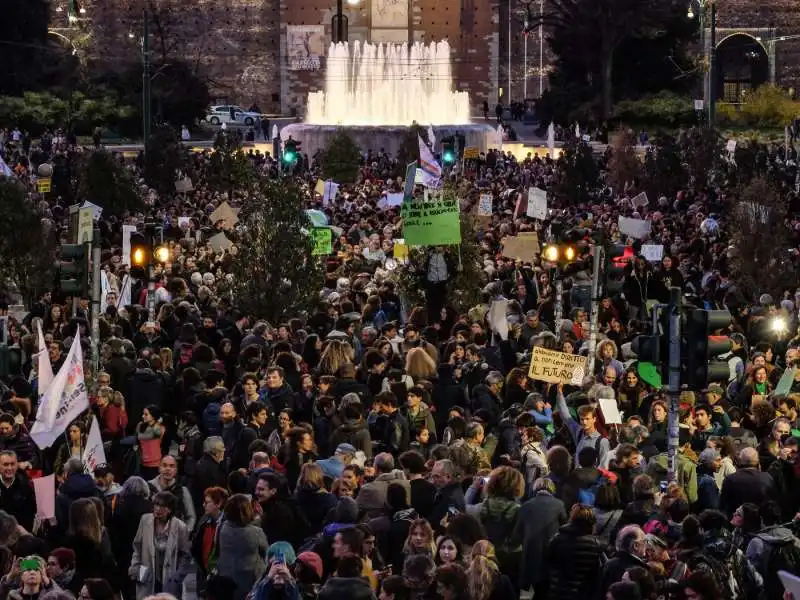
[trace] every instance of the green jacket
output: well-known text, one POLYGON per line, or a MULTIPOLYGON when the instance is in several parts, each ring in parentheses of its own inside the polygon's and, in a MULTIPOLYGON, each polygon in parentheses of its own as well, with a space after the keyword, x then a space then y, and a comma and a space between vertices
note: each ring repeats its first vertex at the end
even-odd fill
MULTIPOLYGON (((679 452, 677 456, 677 481, 683 488, 690 504, 694 504, 698 500, 697 485, 697 473, 695 463, 679 452)), ((647 474, 651 477, 656 485, 663 481, 668 481, 667 477, 668 467, 668 454, 665 452, 651 458, 648 464, 647 474)))

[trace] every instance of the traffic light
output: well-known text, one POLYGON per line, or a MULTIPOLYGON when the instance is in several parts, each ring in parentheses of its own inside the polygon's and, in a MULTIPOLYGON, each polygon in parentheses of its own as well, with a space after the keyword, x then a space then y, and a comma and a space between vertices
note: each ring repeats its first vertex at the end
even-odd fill
POLYGON ((727 335, 714 335, 722 330, 726 330, 732 322, 732 314, 727 310, 714 310, 690 309, 684 314, 682 337, 682 356, 685 357, 681 383, 694 391, 703 390, 712 382, 725 383, 729 380, 730 372, 727 361, 717 359, 718 356, 730 351, 732 345, 727 335))
POLYGON ((542 249, 542 258, 547 262, 563 265, 570 264, 578 258, 578 253, 574 244, 549 244, 542 249))
POLYGON ((130 259, 131 267, 137 269, 147 269, 152 263, 152 249, 145 236, 140 233, 132 233, 130 239, 130 259))
POLYGON ((453 142, 442 142, 442 161, 444 165, 455 164, 457 156, 455 150, 453 142))
POLYGON ((298 143, 296 140, 288 139, 284 144, 283 157, 283 161, 287 164, 293 164, 297 161, 298 147, 298 143))
POLYGON ((88 296, 90 291, 89 284, 89 277, 88 258, 85 245, 75 244, 60 245, 60 258, 58 266, 58 278, 60 290, 66 295, 77 296, 88 296))

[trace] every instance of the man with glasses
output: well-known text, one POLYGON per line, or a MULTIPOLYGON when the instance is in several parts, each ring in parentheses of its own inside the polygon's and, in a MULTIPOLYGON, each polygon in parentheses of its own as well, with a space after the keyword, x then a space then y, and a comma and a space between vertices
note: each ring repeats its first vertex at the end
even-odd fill
POLYGON ((26 474, 20 467, 16 453, 10 450, 2 450, 0 454, 0 508, 10 514, 15 516, 20 525, 29 531, 32 529, 36 508, 36 503, 33 489, 26 474))

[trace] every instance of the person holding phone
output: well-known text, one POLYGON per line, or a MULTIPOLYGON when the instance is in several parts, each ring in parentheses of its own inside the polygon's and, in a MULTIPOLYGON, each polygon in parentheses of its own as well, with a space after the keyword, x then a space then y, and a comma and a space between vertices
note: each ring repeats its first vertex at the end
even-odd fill
POLYGON ((48 592, 60 589, 48 575, 46 569, 46 563, 40 556, 33 555, 15 560, 7 579, 10 582, 19 581, 19 589, 13 589, 9 592, 7 597, 17 600, 37 600, 43 595, 48 592))

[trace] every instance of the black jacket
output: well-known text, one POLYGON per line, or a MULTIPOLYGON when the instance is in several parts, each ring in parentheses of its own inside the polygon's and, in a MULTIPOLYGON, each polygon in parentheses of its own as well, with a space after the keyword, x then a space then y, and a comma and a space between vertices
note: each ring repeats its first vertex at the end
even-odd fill
POLYGON ((444 531, 441 522, 451 506, 461 512, 465 512, 465 497, 460 482, 456 482, 448 485, 443 488, 439 489, 434 499, 434 505, 431 511, 429 521, 434 530, 440 533, 444 531))
POLYGON ((640 558, 627 552, 617 551, 614 555, 603 567, 601 579, 601 585, 599 590, 604 598, 610 586, 614 583, 621 581, 625 572, 635 567, 642 567, 647 569, 647 564, 640 558))
POLYGON ((767 500, 775 498, 775 485, 773 479, 768 473, 764 473, 755 468, 743 468, 728 476, 724 479, 720 496, 720 510, 724 512, 731 518, 737 508, 746 502, 750 502, 758 506, 767 500))
POLYGON ((357 421, 348 421, 338 427, 331 435, 329 442, 328 449, 332 451, 341 443, 348 443, 354 446, 357 450, 363 451, 368 460, 372 458, 372 442, 367 423, 361 419, 357 421))
POLYGON ((546 570, 545 559, 547 546, 550 540, 567 520, 565 507, 562 501, 545 491, 541 491, 521 506, 516 525, 517 530, 512 537, 522 539, 523 549, 521 568, 520 588, 525 589, 543 582, 546 578, 546 570))
POLYGON ((26 530, 31 531, 36 511, 36 506, 35 497, 32 485, 24 471, 18 470, 14 480, 11 485, 7 487, 0 482, 0 508, 10 514, 15 516, 17 520, 26 530))
POLYGON ((601 561, 604 554, 604 545, 596 536, 583 534, 570 523, 561 528, 548 545, 545 562, 550 583, 548 600, 570 600, 595 597, 601 574, 601 561))
POLYGON ((225 446, 225 452, 227 461, 228 470, 231 471, 241 468, 247 468, 250 461, 249 445, 258 438, 254 430, 244 425, 240 420, 237 420, 228 427, 223 426, 221 436, 225 446))
POLYGON ((311 530, 309 522, 296 502, 290 498, 280 498, 274 496, 267 501, 261 504, 262 510, 261 524, 268 541, 288 541, 294 548, 299 548, 307 537, 316 532, 311 530))
POLYGON ((202 458, 196 463, 193 476, 190 482, 189 487, 195 507, 197 515, 203 515, 203 502, 205 490, 211 487, 221 487, 227 490, 227 472, 222 463, 218 463, 209 454, 204 454, 202 458))
POLYGON ((70 507, 75 500, 85 498, 98 497, 103 499, 95 483, 94 478, 90 475, 81 473, 79 474, 74 473, 69 475, 59 489, 56 496, 55 509, 58 531, 65 532, 69 524, 69 515, 70 507))
POLYGON ((319 591, 318 600, 375 600, 376 597, 369 583, 364 578, 353 578, 331 577, 326 582, 319 591))
POLYGON ((83 579, 96 578, 106 579, 111 585, 113 589, 119 589, 119 583, 115 575, 118 571, 118 567, 111 550, 110 543, 106 546, 81 536, 69 536, 62 546, 72 549, 76 556, 76 570, 83 579))
POLYGON ((124 570, 130 565, 133 549, 132 544, 137 532, 142 515, 152 513, 152 505, 149 499, 139 496, 118 496, 115 507, 109 522, 109 530, 113 532, 111 538, 113 554, 118 565, 124 570))

